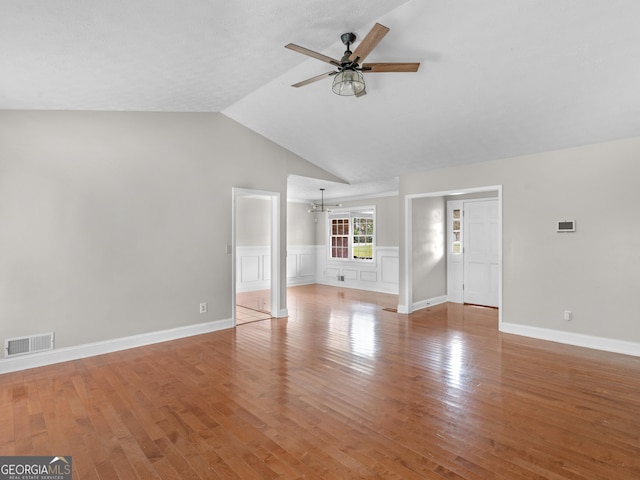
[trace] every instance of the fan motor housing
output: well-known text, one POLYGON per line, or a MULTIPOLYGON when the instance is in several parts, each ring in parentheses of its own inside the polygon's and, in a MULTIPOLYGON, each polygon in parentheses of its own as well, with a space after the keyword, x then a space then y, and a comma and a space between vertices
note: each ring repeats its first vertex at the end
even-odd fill
POLYGON ((356 38, 355 34, 351 32, 349 32, 341 35, 341 40, 343 44, 348 46, 354 42, 356 38))

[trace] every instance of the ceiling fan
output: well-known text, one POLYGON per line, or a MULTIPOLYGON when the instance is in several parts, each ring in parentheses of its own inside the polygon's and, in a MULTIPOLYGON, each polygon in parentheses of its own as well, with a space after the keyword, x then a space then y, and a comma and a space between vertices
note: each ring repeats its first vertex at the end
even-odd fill
POLYGON ((340 60, 325 55, 291 43, 284 47, 333 65, 337 70, 330 71, 294 84, 293 87, 301 87, 328 77, 335 76, 332 87, 333 92, 339 95, 346 96, 354 95, 358 97, 366 94, 364 79, 362 72, 376 73, 385 72, 416 72, 420 66, 420 62, 404 63, 362 63, 371 52, 388 32, 389 28, 376 23, 352 53, 350 49, 351 44, 356 40, 356 34, 349 32, 341 35, 341 41, 347 48, 340 60))

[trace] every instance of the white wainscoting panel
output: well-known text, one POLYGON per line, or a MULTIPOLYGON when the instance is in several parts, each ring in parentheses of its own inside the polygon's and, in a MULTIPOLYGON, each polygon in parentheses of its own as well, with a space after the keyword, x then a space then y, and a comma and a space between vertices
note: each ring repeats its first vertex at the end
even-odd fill
POLYGON ((388 251, 388 248, 380 251, 379 255, 381 266, 381 273, 380 277, 382 283, 386 283, 394 285, 398 288, 399 278, 399 258, 398 249, 394 249, 393 251, 388 251))
POLYGON ((262 277, 262 279, 267 280, 271 280, 271 256, 269 251, 267 254, 265 254, 261 255, 263 272, 262 277))
POLYGON ((287 263, 286 261, 287 269, 287 280, 295 278, 297 276, 298 268, 298 256, 294 254, 287 254, 287 263))
POLYGON ((261 272, 260 274, 261 261, 260 256, 254 255, 246 255, 240 258, 240 273, 239 277, 241 282, 245 283, 254 282, 260 280, 261 272))
POLYGON ((237 282, 236 289, 237 292, 246 292, 260 290, 265 290, 270 288, 271 271, 270 266, 271 258, 269 246, 258 247, 236 247, 236 269, 237 267, 236 278, 237 282))
POLYGON ((315 246, 311 245, 303 245, 301 246, 288 246, 287 251, 287 285, 290 286, 312 284, 316 282, 315 273, 315 264, 316 260, 315 253, 315 246))
POLYGON ((398 294, 399 284, 399 247, 376 247, 375 256, 373 263, 346 261, 329 261, 325 246, 319 244, 316 248, 316 282, 321 284, 346 287, 393 294, 398 294), (339 276, 344 276, 344 281, 337 280, 339 276))
MULTIPOLYGON (((325 276, 328 278, 332 278, 336 280, 339 275, 341 275, 341 270, 337 268, 326 268, 324 271, 324 275, 321 276, 325 276)), ((319 277, 317 278, 321 278, 323 277, 319 277)))
POLYGON ((342 270, 342 275, 344 275, 345 279, 345 281, 350 280, 354 280, 354 281, 358 279, 358 270, 350 269, 346 268, 342 270))
POLYGON ((361 271, 360 274, 360 278, 362 281, 369 282, 377 282, 377 272, 373 271, 361 271))
POLYGON ((301 277, 307 277, 315 279, 315 266, 316 262, 315 255, 315 247, 309 247, 311 252, 302 252, 298 254, 298 258, 299 270, 298 275, 301 277))
MULTIPOLYGON (((293 286, 317 283, 394 294, 398 294, 399 282, 399 247, 379 247, 375 249, 375 260, 371 263, 349 262, 328 262, 327 254, 325 246, 311 245, 309 246, 289 246, 287 250, 287 286, 293 286), (339 280, 340 275, 345 277, 344 281, 339 280)), ((270 250, 268 246, 261 247, 237 247, 237 292, 245 292, 269 289, 271 276, 270 267, 270 250)))
MULTIPOLYGON (((236 292, 246 292, 269 289, 271 277, 271 261, 270 248, 266 246, 236 247, 237 282, 236 292)), ((287 257, 287 285, 315 284, 316 258, 316 246, 294 246, 288 248, 287 257)))

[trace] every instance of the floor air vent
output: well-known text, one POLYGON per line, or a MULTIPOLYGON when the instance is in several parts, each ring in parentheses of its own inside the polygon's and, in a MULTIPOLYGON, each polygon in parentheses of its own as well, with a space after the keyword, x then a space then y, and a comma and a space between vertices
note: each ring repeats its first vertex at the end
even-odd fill
POLYGON ((48 333, 44 334, 7 339, 5 341, 5 357, 10 357, 39 352, 41 351, 52 350, 54 345, 54 333, 48 333))

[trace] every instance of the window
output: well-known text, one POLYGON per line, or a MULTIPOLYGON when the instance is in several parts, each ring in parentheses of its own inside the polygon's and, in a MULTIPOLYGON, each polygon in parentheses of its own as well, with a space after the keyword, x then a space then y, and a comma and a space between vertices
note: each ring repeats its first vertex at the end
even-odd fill
POLYGON ((368 207, 360 209, 334 211, 329 214, 329 231, 330 243, 329 257, 332 259, 339 259, 363 261, 373 261, 374 241, 375 207, 368 207))
POLYGON ((354 259, 373 259, 373 218, 354 217, 352 221, 353 225, 353 244, 352 251, 354 259))
POLYGON ((349 248, 349 218, 335 218, 331 220, 331 258, 349 258, 348 252, 349 248))

